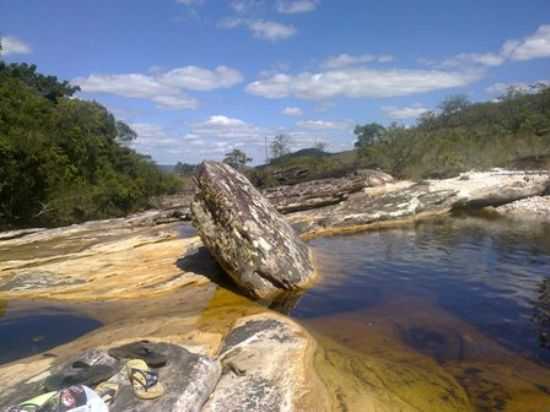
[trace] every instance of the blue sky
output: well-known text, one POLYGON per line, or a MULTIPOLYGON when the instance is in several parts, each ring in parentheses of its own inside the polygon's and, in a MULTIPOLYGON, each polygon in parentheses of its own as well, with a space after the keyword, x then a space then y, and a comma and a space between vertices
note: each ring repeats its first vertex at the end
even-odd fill
POLYGON ((326 142, 331 152, 352 148, 354 124, 376 121, 385 124, 396 121, 411 125, 422 111, 434 109, 446 95, 467 94, 473 102, 494 99, 510 85, 520 87, 538 81, 550 81, 550 3, 546 0, 463 0, 449 3, 435 0, 357 0, 65 0, 0 0, 0 30, 4 47, 3 58, 10 62, 33 62, 43 71, 82 86, 81 98, 98 100, 139 133, 135 148, 151 155, 158 163, 197 162, 203 159, 219 159, 234 147, 246 151, 258 164, 264 161, 264 140, 282 132, 292 136, 294 149, 311 146, 315 142, 326 142))

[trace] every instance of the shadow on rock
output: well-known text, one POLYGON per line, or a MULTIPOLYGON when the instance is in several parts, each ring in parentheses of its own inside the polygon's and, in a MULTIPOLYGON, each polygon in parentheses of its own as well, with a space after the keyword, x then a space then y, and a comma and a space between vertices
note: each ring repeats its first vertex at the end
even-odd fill
POLYGON ((201 247, 192 250, 187 254, 176 262, 176 266, 181 270, 187 272, 192 272, 206 277, 221 288, 226 289, 236 294, 256 302, 273 310, 286 315, 290 314, 297 305, 303 295, 303 291, 283 293, 269 299, 251 299, 250 295, 244 293, 228 274, 227 275, 221 267, 211 255, 206 247, 201 247))
POLYGON ((185 272, 190 272, 207 277, 210 280, 218 285, 218 286, 231 291, 242 296, 249 298, 249 296, 243 293, 239 288, 225 272, 212 256, 206 247, 200 247, 190 251, 189 253, 177 260, 176 265, 179 269, 185 272))

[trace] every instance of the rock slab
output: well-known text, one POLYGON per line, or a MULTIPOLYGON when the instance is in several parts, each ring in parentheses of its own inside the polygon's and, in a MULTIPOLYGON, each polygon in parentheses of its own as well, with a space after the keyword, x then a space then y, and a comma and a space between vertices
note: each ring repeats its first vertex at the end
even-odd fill
POLYGON ((203 408, 203 412, 284 412, 312 410, 321 412, 327 410, 328 401, 325 390, 313 370, 312 359, 316 346, 314 341, 303 329, 286 318, 273 314, 259 314, 240 319, 225 338, 219 356, 223 366, 222 376, 215 390, 203 408))
POLYGON ((246 293, 256 298, 268 298, 285 291, 300 289, 312 281, 315 274, 308 246, 298 238, 293 229, 268 200, 259 193, 245 177, 226 164, 208 161, 203 163, 198 167, 196 177, 197 194, 192 204, 193 223, 206 247, 221 266, 246 293))

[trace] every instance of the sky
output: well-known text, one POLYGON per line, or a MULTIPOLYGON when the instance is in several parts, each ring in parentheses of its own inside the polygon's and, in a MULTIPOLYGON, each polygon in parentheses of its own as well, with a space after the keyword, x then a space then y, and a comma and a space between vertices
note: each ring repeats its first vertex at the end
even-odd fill
POLYGON ((98 101, 139 133, 133 147, 161 164, 196 163, 204 159, 223 160, 224 154, 236 148, 245 151, 257 164, 265 162, 265 144, 278 134, 290 135, 294 150, 325 142, 329 151, 349 150, 354 144, 353 126, 371 122, 412 124, 425 111, 434 110, 445 97, 464 93, 473 101, 494 100, 510 86, 523 87, 536 82, 550 82, 550 2, 546 0, 464 0, 448 2, 437 0, 149 0, 0 0, 0 31, 3 47, 2 58, 9 62, 34 62, 42 73, 52 74, 80 86, 79 98, 98 101))

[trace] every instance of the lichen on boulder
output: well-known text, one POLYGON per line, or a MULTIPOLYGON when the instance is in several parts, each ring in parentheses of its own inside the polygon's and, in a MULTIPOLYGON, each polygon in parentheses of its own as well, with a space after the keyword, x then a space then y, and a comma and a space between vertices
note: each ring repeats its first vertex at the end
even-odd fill
POLYGON ((196 178, 197 193, 192 204, 193 222, 203 242, 215 259, 239 286, 249 295, 260 298, 268 298, 281 292, 299 289, 311 282, 315 274, 308 246, 299 239, 290 225, 267 199, 262 196, 245 177, 226 164, 208 161, 201 164, 197 169, 196 178))

